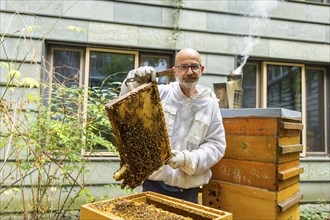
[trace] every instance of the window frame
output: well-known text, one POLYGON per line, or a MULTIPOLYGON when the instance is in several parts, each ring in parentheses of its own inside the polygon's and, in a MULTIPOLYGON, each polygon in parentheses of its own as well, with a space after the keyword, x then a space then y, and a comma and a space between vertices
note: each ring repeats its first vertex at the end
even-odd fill
MULTIPOLYGON (((50 63, 49 73, 50 76, 48 80, 47 80, 49 84, 48 101, 49 100, 51 99, 51 94, 53 82, 54 66, 54 51, 59 50, 66 51, 81 52, 80 57, 80 61, 79 66, 80 64, 79 75, 79 86, 81 86, 83 85, 83 81, 84 63, 84 52, 85 52, 83 48, 68 47, 58 46, 54 46, 50 45, 50 53, 49 57, 50 63)), ((80 105, 79 107, 81 107, 80 105)))
POLYGON ((321 70, 323 73, 323 98, 324 122, 324 145, 322 151, 307 151, 307 128, 308 127, 304 126, 301 132, 301 137, 303 146, 303 150, 300 155, 301 157, 312 156, 329 156, 330 151, 329 144, 330 137, 329 134, 330 125, 329 120, 329 113, 326 111, 329 107, 330 94, 326 94, 329 89, 330 76, 329 67, 323 65, 311 64, 282 62, 280 61, 263 61, 253 60, 247 64, 251 65, 256 65, 260 68, 256 68, 256 108, 267 108, 267 65, 272 65, 296 67, 301 67, 301 123, 306 126, 307 120, 306 116, 307 112, 306 82, 306 73, 308 69, 317 70, 321 70))
MULTIPOLYGON (((116 48, 96 47, 80 46, 59 44, 55 42, 47 44, 47 61, 46 65, 49 72, 48 78, 44 78, 44 80, 49 86, 49 90, 45 92, 45 101, 49 101, 51 97, 51 92, 53 80, 54 66, 54 53, 56 50, 63 51, 69 51, 80 52, 79 71, 79 85, 83 88, 84 98, 81 104, 80 102, 78 107, 78 111, 84 111, 83 117, 82 126, 86 128, 87 122, 87 108, 88 92, 90 81, 90 64, 91 52, 115 53, 120 54, 130 54, 134 56, 134 61, 133 65, 135 69, 144 64, 142 63, 143 57, 165 58, 170 68, 172 68, 173 62, 173 53, 164 51, 148 51, 136 49, 130 49, 132 50, 116 48)), ((92 157, 99 158, 104 156, 107 157, 117 157, 115 153, 101 150, 96 152, 90 152, 84 149, 81 149, 80 154, 84 157, 92 157)), ((81 141, 85 141, 85 136, 83 136, 81 141)))
MULTIPOLYGON (((268 61, 265 61, 261 62, 261 92, 260 96, 261 102, 261 108, 267 108, 267 65, 289 66, 294 66, 301 67, 301 121, 303 125, 307 124, 306 123, 306 116, 305 118, 306 110, 306 95, 305 90, 306 86, 305 79, 305 64, 297 63, 277 62, 268 61)), ((306 126, 304 126, 302 132, 302 140, 303 150, 300 155, 301 157, 305 157, 306 155, 306 126)))
MULTIPOLYGON (((90 70, 89 71, 90 65, 90 57, 91 51, 110 53, 112 53, 131 54, 135 56, 134 64, 134 68, 137 68, 139 63, 139 51, 122 50, 116 49, 97 48, 91 47, 87 47, 86 49, 85 62, 84 75, 83 73, 84 83, 84 92, 83 111, 85 112, 83 116, 83 125, 81 126, 85 127, 86 126, 87 118, 87 105, 84 103, 87 103, 88 93, 89 84, 90 70)), ((81 150, 81 155, 84 156, 103 157, 101 156, 112 157, 116 156, 115 153, 111 152, 100 151, 93 153, 88 152, 84 149, 81 150)))
MULTIPOLYGON (((47 59, 49 61, 46 69, 49 71, 48 78, 44 79, 45 82, 49 85, 49 89, 45 90, 45 96, 47 96, 47 98, 45 103, 48 107, 51 99, 53 87, 53 80, 55 67, 54 66, 54 53, 56 50, 59 51, 65 51, 80 52, 80 56, 79 67, 80 65, 79 72, 79 86, 83 86, 83 79, 84 65, 85 49, 81 47, 68 46, 54 45, 50 44, 49 47, 47 59)), ((79 113, 84 105, 84 103, 78 103, 77 109, 79 113)), ((51 111, 50 106, 49 108, 51 111)), ((45 76, 45 74, 42 75, 45 76)))
MULTIPOLYGON (((144 58, 165 58, 167 63, 170 65, 165 69, 169 69, 173 67, 173 63, 174 63, 172 59, 171 58, 172 55, 168 53, 159 53, 155 54, 148 52, 141 52, 140 55, 139 62, 139 66, 143 66, 144 64, 144 58)), ((173 79, 171 79, 165 76, 161 76, 166 78, 166 83, 164 84, 168 84, 173 81, 173 79)), ((155 67, 156 71, 158 70, 155 67)), ((174 80, 175 81, 175 78, 174 80)))
POLYGON ((328 0, 322 0, 322 2, 316 2, 309 0, 286 0, 289 2, 304 3, 309 4, 324 5, 329 5, 330 3, 330 1, 328 0))
MULTIPOLYGON (((327 156, 329 152, 328 145, 328 130, 330 125, 327 123, 328 119, 327 114, 327 84, 326 79, 327 81, 326 72, 326 68, 317 67, 311 66, 306 66, 305 69, 322 70, 323 72, 323 93, 324 95, 323 100, 324 106, 323 104, 324 112, 324 122, 325 120, 324 129, 324 147, 325 151, 323 152, 307 152, 306 150, 306 155, 309 156, 316 156, 326 154, 327 156)), ((305 98, 306 100, 306 97, 305 98)))
MULTIPOLYGON (((261 94, 261 75, 260 64, 257 62, 252 62, 254 61, 246 63, 249 65, 251 65, 255 66, 256 72, 255 85, 256 83, 256 94, 255 98, 256 100, 256 104, 255 108, 260 108, 261 104, 261 98, 260 100, 261 94)), ((244 68, 243 70, 243 82, 244 80, 244 68)), ((243 91, 243 97, 244 95, 244 89, 243 91)))

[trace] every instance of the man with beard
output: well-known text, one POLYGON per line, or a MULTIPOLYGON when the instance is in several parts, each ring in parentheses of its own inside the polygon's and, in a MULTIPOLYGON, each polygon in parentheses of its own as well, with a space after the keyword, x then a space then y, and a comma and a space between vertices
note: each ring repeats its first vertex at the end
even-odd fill
MULTIPOLYGON (((142 186, 143 191, 151 191, 159 193, 192 202, 198 203, 198 195, 201 186, 208 183, 212 175, 210 168, 218 162, 224 156, 226 144, 224 129, 220 112, 219 105, 211 89, 197 84, 203 72, 204 68, 202 64, 200 54, 195 50, 191 48, 186 48, 179 51, 175 58, 175 66, 172 68, 179 82, 173 82, 167 85, 158 85, 159 92, 165 116, 166 123, 173 156, 169 161, 145 180, 142 186)), ((144 66, 129 72, 127 79, 135 76, 144 77, 149 75, 152 81, 156 81, 156 71, 153 67, 144 66)), ((126 93, 139 85, 135 82, 133 83, 123 84, 120 96, 126 93)))

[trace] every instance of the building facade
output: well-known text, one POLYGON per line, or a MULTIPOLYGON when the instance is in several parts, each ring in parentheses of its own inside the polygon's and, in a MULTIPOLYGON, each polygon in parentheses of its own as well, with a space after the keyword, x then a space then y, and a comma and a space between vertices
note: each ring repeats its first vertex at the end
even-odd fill
MULTIPOLYGON (((170 68, 174 65, 174 58, 177 51, 186 47, 193 47, 201 53, 205 70, 200 83, 213 89, 215 83, 225 82, 229 73, 242 64, 243 70, 243 108, 257 108, 280 107, 302 112, 303 131, 301 137, 304 149, 301 155, 301 163, 304 168, 300 186, 304 197, 300 204, 315 204, 321 199, 330 207, 330 161, 329 157, 330 147, 330 8, 329 1, 243 1, 237 0, 221 1, 171 0, 121 0, 73 1, 69 0, 37 1, 24 1, 0 0, 0 61, 4 63, 11 62, 14 70, 20 68, 22 78, 29 77, 50 85, 56 80, 62 83, 80 85, 86 89, 99 86, 106 80, 110 82, 122 81, 129 70, 144 65, 152 65, 158 70, 170 68)), ((118 167, 119 159, 111 156, 105 148, 100 147, 98 151, 100 156, 93 157, 94 176, 89 183, 97 193, 103 186, 110 183, 116 183, 111 176, 118 167)), ((8 71, 5 65, 0 65, 0 98, 7 85, 8 71)), ((3 98, 19 100, 28 98, 21 95, 18 87, 15 93, 3 98)), ((0 162, 4 163, 6 152, 2 149, 0 162)), ((121 194, 120 190, 115 190, 111 196, 115 197, 121 194)), ((166 79, 159 79, 159 83, 164 83, 166 79)), ((38 87, 33 89, 38 93, 38 87)), ((33 109, 34 105, 26 107, 33 109)))

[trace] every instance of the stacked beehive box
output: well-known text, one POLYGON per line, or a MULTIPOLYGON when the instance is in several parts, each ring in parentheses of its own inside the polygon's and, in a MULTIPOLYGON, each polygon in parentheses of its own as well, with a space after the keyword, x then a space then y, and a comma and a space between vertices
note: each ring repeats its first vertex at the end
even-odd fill
POLYGON ((302 129, 301 116, 299 112, 278 108, 273 109, 249 109, 221 110, 226 134, 227 146, 224 158, 212 168, 213 176, 209 184, 203 187, 203 205, 227 211, 233 213, 234 219, 299 219, 299 202, 302 197, 299 187, 299 174, 303 172, 303 168, 299 166, 299 160, 302 147, 300 133, 302 129))
POLYGON ((81 206, 80 215, 80 220, 92 220, 96 219, 101 220, 135 219, 152 220, 156 219, 159 220, 164 219, 189 220, 193 219, 200 220, 232 220, 232 214, 227 212, 189 202, 152 192, 145 192, 137 194, 93 203, 81 206))

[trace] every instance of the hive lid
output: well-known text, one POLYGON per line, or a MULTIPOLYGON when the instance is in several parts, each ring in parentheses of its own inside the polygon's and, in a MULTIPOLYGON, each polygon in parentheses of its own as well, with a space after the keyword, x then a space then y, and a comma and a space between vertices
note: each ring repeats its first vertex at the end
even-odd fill
POLYGON ((221 109, 222 118, 246 117, 266 117, 279 118, 297 120, 301 120, 301 113, 297 111, 287 109, 283 108, 245 108, 241 109, 221 109))
POLYGON ((113 100, 105 106, 112 126, 116 141, 116 147, 119 153, 121 161, 121 168, 115 173, 114 178, 117 180, 123 180, 122 189, 127 185, 131 188, 137 187, 155 171, 161 167, 171 156, 171 149, 162 108, 161 102, 158 91, 157 84, 152 83, 144 84, 115 100, 113 100))

